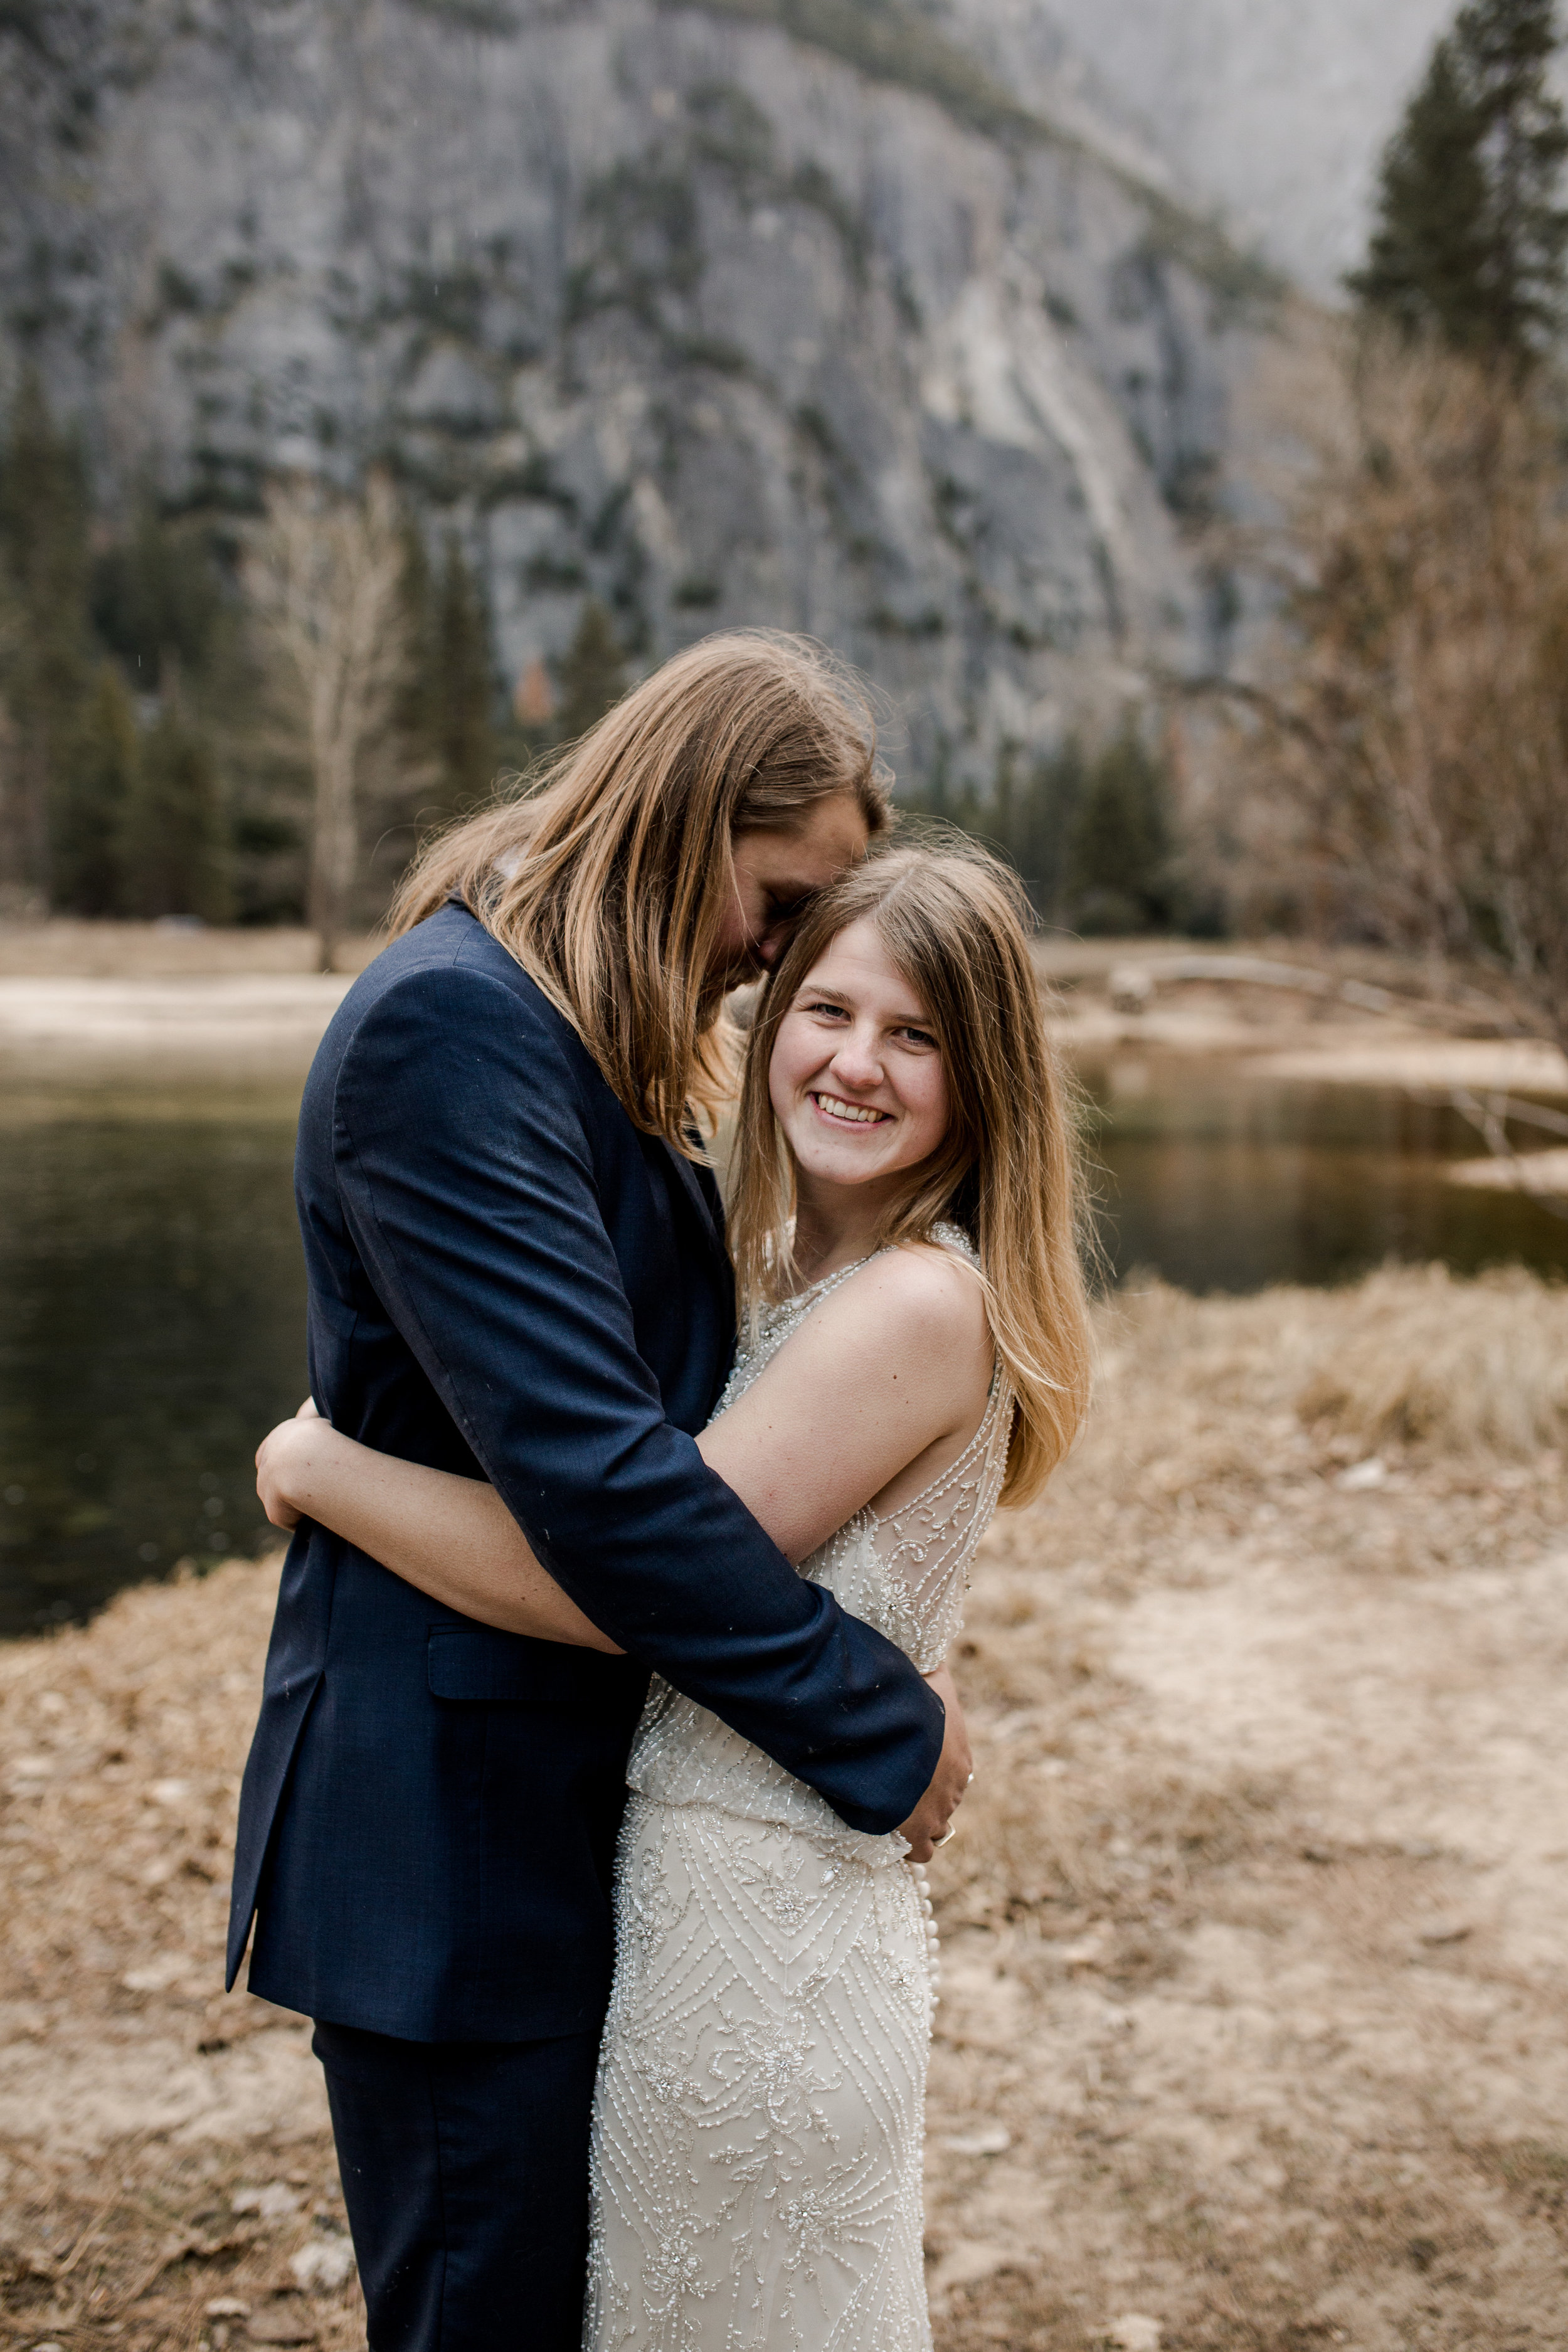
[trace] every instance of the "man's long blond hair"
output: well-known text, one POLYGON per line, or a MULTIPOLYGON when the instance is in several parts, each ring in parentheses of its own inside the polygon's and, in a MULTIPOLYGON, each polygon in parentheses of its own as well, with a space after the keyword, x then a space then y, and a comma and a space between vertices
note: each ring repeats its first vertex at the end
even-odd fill
POLYGON ((749 831, 802 829, 815 806, 838 794, 850 797, 871 835, 887 825, 889 806, 871 703, 857 678, 805 637, 751 630, 712 636, 672 657, 506 800, 447 830, 425 848, 396 894, 390 922, 395 937, 458 898, 524 968, 574 1026, 635 1125, 689 1152, 692 1104, 710 1100, 724 1083, 713 1030, 721 1001, 710 972, 734 889, 731 841, 749 831))
POLYGON ((1045 1028, 1038 982, 1027 950, 1027 901, 1012 873, 977 846, 945 838, 939 845, 891 847, 853 868, 815 899, 763 992, 748 1045, 732 1165, 729 1227, 742 1309, 797 1286, 792 1241, 795 1171, 769 1097, 769 1063, 781 1024, 813 967, 840 931, 863 919, 873 923, 892 962, 916 994, 941 1045, 949 1099, 949 1127, 935 1153, 909 1171, 908 1186, 885 1214, 875 1246, 923 1242, 942 1219, 961 1224, 978 1248, 993 1335, 1018 1401, 1002 1500, 1014 1506, 1032 1499, 1073 1441, 1088 1408, 1090 1353, 1084 1267, 1087 1232, 1069 1091, 1045 1028))

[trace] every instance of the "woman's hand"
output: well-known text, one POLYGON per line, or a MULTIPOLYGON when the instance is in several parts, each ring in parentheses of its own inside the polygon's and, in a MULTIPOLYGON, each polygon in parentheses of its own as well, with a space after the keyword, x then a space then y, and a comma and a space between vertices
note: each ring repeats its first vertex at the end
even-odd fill
POLYGON ((319 1450, 323 1423, 313 1398, 307 1398, 292 1419, 280 1423, 269 1433, 257 1451, 257 1489, 268 1522, 282 1529, 292 1530, 304 1514, 300 1500, 300 1480, 312 1450, 319 1450))

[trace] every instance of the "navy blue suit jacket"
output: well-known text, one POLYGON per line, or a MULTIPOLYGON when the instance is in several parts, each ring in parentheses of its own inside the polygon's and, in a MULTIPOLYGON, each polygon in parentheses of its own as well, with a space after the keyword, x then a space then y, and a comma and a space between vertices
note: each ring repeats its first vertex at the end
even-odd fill
POLYGON ((471 915, 452 905, 391 946, 350 990, 317 1055, 303 1098, 295 1181, 309 1274, 310 1390, 333 1424, 387 1454, 492 1481, 552 1574, 629 1655, 624 1659, 495 1632, 435 1602, 324 1528, 303 1523, 289 1550, 240 1808, 228 1955, 231 1984, 257 1915, 249 1985, 268 2000, 316 2017, 408 2039, 528 2039, 596 2028, 613 1961, 609 1881, 627 1748, 652 1666, 818 1790, 852 1827, 883 1832, 908 1817, 933 1773, 943 1735, 942 1706, 900 1652, 796 1574, 692 1442, 715 1403, 732 1352, 733 1291, 712 1178, 635 1129, 569 1024, 471 915))

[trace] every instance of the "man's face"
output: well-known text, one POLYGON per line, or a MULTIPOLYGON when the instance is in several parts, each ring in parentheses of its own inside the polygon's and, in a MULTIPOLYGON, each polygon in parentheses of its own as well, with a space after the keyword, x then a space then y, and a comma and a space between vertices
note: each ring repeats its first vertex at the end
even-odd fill
POLYGON ((840 793, 812 805, 804 824, 792 831, 747 831, 733 839, 734 893, 713 951, 709 981, 724 991, 745 983, 776 962, 808 900, 865 854, 868 839, 867 824, 853 796, 840 793))

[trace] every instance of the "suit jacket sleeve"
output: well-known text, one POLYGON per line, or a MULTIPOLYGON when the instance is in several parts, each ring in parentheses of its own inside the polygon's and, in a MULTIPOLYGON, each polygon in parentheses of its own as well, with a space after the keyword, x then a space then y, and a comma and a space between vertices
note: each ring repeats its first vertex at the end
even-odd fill
POLYGON ((334 1151, 343 1210, 372 1282, 463 1436, 552 1573, 600 1628, 822 1794, 849 1826, 879 1832, 909 1817, 935 1769, 944 1730, 942 1705, 898 1648, 797 1574, 730 1488, 704 1465, 693 1439, 667 1422, 655 1379, 635 1348, 630 1310, 597 1202, 581 1078, 552 1024, 499 980, 459 964, 407 975, 372 1005, 343 1054, 334 1100, 334 1151))

